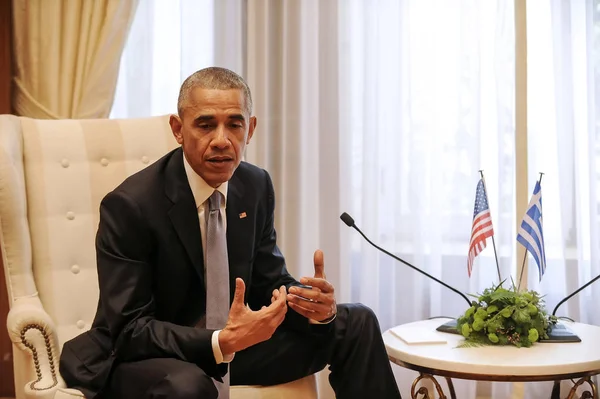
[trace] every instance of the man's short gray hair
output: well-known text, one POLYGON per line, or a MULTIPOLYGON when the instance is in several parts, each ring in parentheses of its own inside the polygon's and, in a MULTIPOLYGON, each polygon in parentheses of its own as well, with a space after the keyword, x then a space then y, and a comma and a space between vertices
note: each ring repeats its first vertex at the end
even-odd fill
POLYGON ((236 89, 242 90, 245 100, 245 110, 250 117, 252 113, 252 101, 250 89, 242 77, 232 71, 225 68, 217 67, 208 67, 195 72, 184 81, 180 89, 177 106, 179 116, 183 117, 183 110, 190 98, 190 94, 194 88, 213 89, 223 90, 236 89))

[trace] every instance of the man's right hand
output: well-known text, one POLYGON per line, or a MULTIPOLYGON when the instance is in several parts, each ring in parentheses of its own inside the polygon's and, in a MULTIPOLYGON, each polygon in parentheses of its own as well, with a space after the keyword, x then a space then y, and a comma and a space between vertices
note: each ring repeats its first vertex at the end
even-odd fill
POLYGON ((281 286, 274 297, 277 298, 267 307, 263 306, 263 308, 257 311, 252 311, 249 307, 244 304, 245 283, 241 278, 236 278, 236 288, 227 323, 225 327, 219 334, 219 345, 223 355, 229 355, 269 339, 284 319, 287 311, 286 294, 286 290, 285 286, 281 286))

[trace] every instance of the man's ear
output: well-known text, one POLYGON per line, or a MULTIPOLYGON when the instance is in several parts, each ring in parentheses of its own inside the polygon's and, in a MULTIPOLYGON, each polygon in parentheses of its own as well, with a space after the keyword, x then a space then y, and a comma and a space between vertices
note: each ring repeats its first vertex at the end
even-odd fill
POLYGON ((173 134, 178 144, 182 145, 183 143, 182 126, 182 121, 178 115, 171 114, 169 119, 169 123, 173 134))
POLYGON ((248 135, 246 140, 246 144, 249 144, 252 137, 257 124, 257 120, 256 117, 251 117, 249 121, 249 130, 248 135))

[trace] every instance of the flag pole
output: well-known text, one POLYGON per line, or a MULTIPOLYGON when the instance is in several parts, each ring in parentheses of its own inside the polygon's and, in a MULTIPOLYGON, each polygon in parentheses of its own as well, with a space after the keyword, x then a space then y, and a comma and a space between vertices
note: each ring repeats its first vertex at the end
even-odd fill
MULTIPOLYGON (((519 292, 522 279, 525 266, 528 252, 526 246, 525 248, 525 252, 524 256, 521 270, 520 275, 518 282, 517 290, 519 292)), ((544 173, 543 172, 539 172, 540 176, 539 179, 540 187, 541 185, 541 181, 544 173)))
MULTIPOLYGON (((493 234, 491 237, 493 245, 494 251, 499 283, 502 281, 501 276, 499 265, 499 263, 496 246, 494 236, 493 234)), ((487 189, 484 176, 483 174, 483 170, 479 170, 483 184, 486 196, 487 199, 488 197, 488 209, 489 207, 489 197, 487 193, 487 189)), ((490 219, 491 217, 491 210, 490 212, 490 219)))

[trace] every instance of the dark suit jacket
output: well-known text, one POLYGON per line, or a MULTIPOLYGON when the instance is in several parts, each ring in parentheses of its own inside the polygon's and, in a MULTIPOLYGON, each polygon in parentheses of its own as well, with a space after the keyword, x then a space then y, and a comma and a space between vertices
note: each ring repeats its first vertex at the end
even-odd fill
MULTIPOLYGON (((182 149, 171 152, 147 168, 130 177, 103 199, 100 208, 100 219, 96 242, 100 296, 96 316, 91 329, 65 344, 61 356, 60 371, 68 386, 80 389, 90 398, 95 396, 106 383, 112 368, 117 363, 153 358, 169 357, 195 363, 211 376, 220 380, 227 368, 215 363, 211 342, 213 330, 196 328, 195 324, 205 313, 204 267, 200 228, 195 202, 184 170, 182 149)), ((282 285, 288 286, 298 284, 287 272, 284 259, 276 244, 276 233, 274 227, 274 191, 268 172, 242 161, 229 183, 226 211, 231 298, 235 290, 235 277, 241 277, 246 283, 245 299, 254 310, 270 303, 271 291, 282 285)), ((299 330, 310 331, 308 320, 289 309, 284 325, 299 330)))

